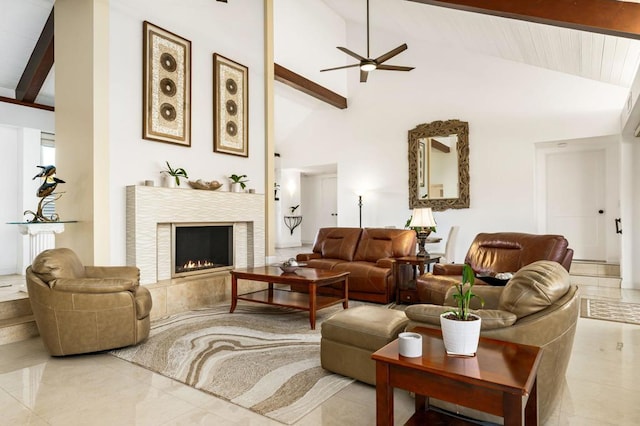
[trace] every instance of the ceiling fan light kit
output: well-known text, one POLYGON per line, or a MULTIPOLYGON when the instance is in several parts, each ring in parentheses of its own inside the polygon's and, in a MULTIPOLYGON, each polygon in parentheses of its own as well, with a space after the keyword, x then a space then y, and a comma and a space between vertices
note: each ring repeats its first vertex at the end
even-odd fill
POLYGON ((360 69, 363 71, 367 72, 375 70, 377 67, 375 63, 373 62, 365 62, 360 65, 360 69))
POLYGON ((360 67, 360 82, 363 83, 367 81, 368 73, 375 70, 402 71, 410 71, 415 67, 387 65, 383 64, 408 48, 407 43, 403 44, 392 50, 376 58, 370 58, 369 39, 369 0, 366 1, 367 9, 367 18, 366 22, 367 28, 367 56, 364 57, 344 47, 336 47, 340 50, 352 57, 359 60, 359 63, 319 70, 323 72, 355 67, 360 67))

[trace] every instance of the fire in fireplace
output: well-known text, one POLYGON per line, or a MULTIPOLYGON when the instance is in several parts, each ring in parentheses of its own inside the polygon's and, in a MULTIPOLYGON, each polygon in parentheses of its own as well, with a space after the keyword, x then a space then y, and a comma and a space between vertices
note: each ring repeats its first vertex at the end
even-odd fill
POLYGON ((204 224, 199 223, 195 224, 172 224, 172 277, 180 277, 194 274, 214 272, 233 268, 233 225, 226 223, 210 223, 204 224))

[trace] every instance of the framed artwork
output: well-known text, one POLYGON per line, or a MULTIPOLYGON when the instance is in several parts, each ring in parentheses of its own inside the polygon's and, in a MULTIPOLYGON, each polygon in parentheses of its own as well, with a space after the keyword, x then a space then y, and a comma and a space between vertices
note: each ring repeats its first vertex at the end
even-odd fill
POLYGON ((143 27, 143 139, 159 141, 187 146, 191 146, 191 42, 144 20, 143 27))
POLYGON ((248 68, 216 53, 213 57, 214 119, 214 152, 248 157, 248 68))

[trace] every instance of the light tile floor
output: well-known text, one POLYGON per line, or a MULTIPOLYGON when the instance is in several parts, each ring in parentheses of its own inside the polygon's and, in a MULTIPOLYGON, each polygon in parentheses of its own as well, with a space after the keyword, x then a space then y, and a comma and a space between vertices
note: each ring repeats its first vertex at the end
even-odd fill
MULTIPOLYGON (((53 358, 47 354, 39 338, 0 346, 0 425, 275 425, 279 423, 106 354, 100 354, 53 358)), ((565 425, 636 425, 640 416, 640 369, 636 368, 640 351, 640 326, 580 318, 562 400, 546 426, 565 425)), ((373 387, 356 382, 341 391, 299 421, 297 425, 375 425, 375 392, 373 387)), ((640 291, 606 289, 585 286, 581 288, 582 296, 588 295, 640 302, 640 291)), ((396 422, 401 425, 410 416, 413 401, 405 391, 396 391, 396 422)))

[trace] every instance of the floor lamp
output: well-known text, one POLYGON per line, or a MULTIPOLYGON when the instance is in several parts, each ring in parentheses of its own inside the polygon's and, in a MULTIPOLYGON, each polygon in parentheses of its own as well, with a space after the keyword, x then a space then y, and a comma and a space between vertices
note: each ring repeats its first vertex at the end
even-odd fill
POLYGON ((418 229, 417 233, 419 250, 418 251, 417 256, 426 257, 428 253, 425 248, 426 240, 431 231, 432 227, 436 226, 435 220, 431 208, 415 208, 413 211, 412 218, 409 227, 418 229))
POLYGON ((359 227, 362 228, 362 205, 363 207, 362 199, 362 195, 358 195, 358 199, 359 215, 359 227))

